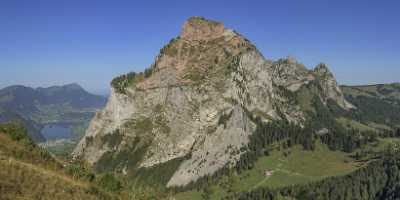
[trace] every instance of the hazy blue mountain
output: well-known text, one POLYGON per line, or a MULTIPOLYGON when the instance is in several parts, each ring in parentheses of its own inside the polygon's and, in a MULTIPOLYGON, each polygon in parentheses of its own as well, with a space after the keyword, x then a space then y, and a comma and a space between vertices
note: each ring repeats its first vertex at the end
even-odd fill
POLYGON ((10 120, 19 122, 24 125, 24 126, 29 132, 31 138, 35 141, 42 142, 40 141, 45 141, 45 137, 41 134, 40 129, 41 131, 42 127, 41 125, 34 122, 35 121, 25 119, 18 114, 14 112, 12 112, 8 110, 2 109, 4 110, 0 110, 0 123, 5 123, 10 121, 12 121, 10 120))
POLYGON ((4 88, 0 90, 0 122, 4 122, 12 120, 17 120, 22 122, 27 128, 29 133, 34 140, 38 142, 42 142, 46 139, 40 134, 40 130, 48 124, 56 124, 58 123, 72 125, 82 133, 84 128, 82 128, 93 116, 96 110, 104 106, 106 102, 106 98, 102 96, 89 93, 76 83, 60 86, 55 86, 44 88, 33 88, 20 85, 15 85, 4 88))
POLYGON ((42 98, 41 101, 42 104, 60 104, 69 103, 72 107, 79 108, 98 108, 104 106, 106 99, 102 96, 90 94, 77 84, 69 84, 62 86, 56 86, 45 88, 37 88, 37 90, 41 95, 42 98))

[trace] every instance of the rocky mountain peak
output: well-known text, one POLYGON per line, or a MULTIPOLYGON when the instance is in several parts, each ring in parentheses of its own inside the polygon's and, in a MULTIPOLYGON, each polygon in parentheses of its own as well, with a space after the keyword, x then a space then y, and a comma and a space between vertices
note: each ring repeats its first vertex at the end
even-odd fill
POLYGON ((180 36, 173 39, 166 45, 161 50, 153 66, 153 73, 143 81, 135 85, 142 89, 158 88, 168 86, 186 85, 201 82, 215 70, 227 67, 234 57, 240 54, 257 49, 246 39, 242 36, 229 29, 225 29, 223 24, 218 22, 200 17, 190 17, 184 24, 180 36))
POLYGON ((313 69, 314 73, 322 77, 333 77, 333 75, 326 64, 324 63, 320 63, 313 69))
POLYGON ((325 63, 320 63, 314 68, 313 72, 319 79, 320 85, 322 89, 323 97, 325 103, 329 99, 334 100, 338 105, 347 110, 351 109, 355 109, 355 106, 351 104, 345 99, 343 94, 339 87, 339 86, 334 76, 325 63))
POLYGON ((305 66, 292 57, 286 57, 288 58, 280 59, 272 63, 271 68, 270 66, 272 76, 275 84, 286 87, 290 90, 293 91, 299 90, 301 86, 309 81, 313 78, 305 66))
POLYGON ((289 56, 285 59, 288 64, 296 64, 299 62, 296 60, 297 59, 291 56, 289 56))
POLYGON ((74 152, 74 157, 81 157, 96 168, 110 167, 109 170, 135 172, 135 168, 147 168, 183 159, 169 180, 167 186, 184 186, 207 175, 211 175, 223 167, 233 167, 240 159, 242 152, 249 142, 249 137, 257 128, 252 118, 257 117, 264 121, 284 119, 299 124, 305 121, 307 113, 302 111, 293 99, 299 90, 312 83, 319 84, 322 91, 318 91, 323 101, 333 100, 344 108, 347 104, 334 78, 324 79, 316 79, 317 74, 331 73, 322 66, 316 68, 315 74, 293 58, 281 59, 274 62, 265 59, 251 42, 236 32, 225 28, 221 23, 199 17, 192 17, 185 22, 180 36, 173 39, 160 50, 155 62, 148 71, 138 75, 129 74, 114 81, 113 89, 106 107, 94 117, 85 135, 74 152), (133 158, 139 155, 141 159, 135 159, 130 161, 114 159, 120 156, 133 158), (117 141, 109 144, 109 140, 117 141))
POLYGON ((183 25, 180 37, 183 39, 191 41, 193 40, 197 41, 214 39, 222 36, 224 32, 225 29, 223 24, 222 23, 211 20, 206 19, 202 17, 191 17, 183 25))

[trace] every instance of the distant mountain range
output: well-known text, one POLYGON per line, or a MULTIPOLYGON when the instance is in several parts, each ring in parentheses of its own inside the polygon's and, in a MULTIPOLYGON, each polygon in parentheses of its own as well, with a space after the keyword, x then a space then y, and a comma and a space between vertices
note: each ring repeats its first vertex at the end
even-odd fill
POLYGON ((20 121, 26 126, 31 137, 37 142, 42 142, 46 139, 39 133, 45 124, 61 123, 74 124, 90 120, 96 110, 104 106, 106 102, 106 98, 102 96, 91 94, 77 84, 68 84, 61 86, 55 86, 44 88, 34 88, 18 85, 10 86, 0 90, 0 122, 4 122, 12 120, 20 121))

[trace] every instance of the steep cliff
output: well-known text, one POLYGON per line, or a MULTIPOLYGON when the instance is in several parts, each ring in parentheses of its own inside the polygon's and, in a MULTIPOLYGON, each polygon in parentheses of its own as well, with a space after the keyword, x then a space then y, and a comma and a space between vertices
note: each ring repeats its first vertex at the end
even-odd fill
POLYGON ((111 170, 129 175, 136 173, 138 169, 144 169, 172 162, 179 161, 177 167, 168 179, 167 186, 183 186, 203 176, 212 174, 223 167, 231 167, 235 165, 247 144, 248 138, 255 130, 255 124, 250 120, 251 116, 257 116, 266 121, 285 119, 301 125, 306 121, 306 113, 296 101, 292 101, 290 96, 309 84, 316 84, 321 91, 319 97, 324 103, 331 99, 344 109, 351 109, 352 105, 345 100, 334 78, 325 66, 319 66, 313 71, 309 70, 292 58, 279 60, 275 62, 265 59, 252 43, 241 35, 227 28, 221 23, 198 17, 192 17, 186 21, 179 36, 170 41, 160 52, 154 64, 143 73, 132 73, 115 78, 112 83, 113 87, 106 108, 96 114, 86 134, 74 151, 74 157, 86 160, 98 170, 111 170))

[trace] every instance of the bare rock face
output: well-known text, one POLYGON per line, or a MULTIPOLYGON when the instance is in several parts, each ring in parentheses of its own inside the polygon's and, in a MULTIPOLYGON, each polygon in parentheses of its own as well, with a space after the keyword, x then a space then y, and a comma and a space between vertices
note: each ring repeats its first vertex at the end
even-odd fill
POLYGON ((307 70, 305 66, 293 58, 290 57, 286 59, 281 59, 277 61, 272 63, 271 70, 271 74, 273 74, 274 82, 278 85, 283 86, 294 92, 301 88, 304 84, 308 84, 309 82, 314 80, 314 78, 312 74, 309 70, 307 70))
POLYGON ((333 74, 331 73, 326 64, 322 63, 317 65, 313 71, 315 75, 319 78, 321 87, 322 87, 323 91, 323 92, 322 96, 325 103, 328 99, 334 100, 338 105, 347 110, 350 109, 354 109, 355 107, 347 101, 346 101, 342 92, 333 74))
POLYGON ((283 94, 282 90, 296 91, 320 77, 326 95, 322 98, 335 100, 342 107, 349 107, 332 75, 320 67, 312 72, 293 59, 289 59, 273 62, 266 60, 248 40, 231 30, 224 28, 223 24, 195 16, 184 23, 180 36, 174 39, 161 50, 148 74, 139 74, 134 77, 122 79, 114 85, 107 106, 94 117, 85 136, 72 154, 87 161, 98 169, 104 169, 127 173, 139 168, 149 168, 181 159, 179 165, 168 181, 167 186, 184 186, 204 176, 209 175, 226 166, 233 167, 241 156, 243 147, 247 146, 250 136, 256 128, 250 117, 257 116, 266 121, 284 118, 295 123, 304 123, 304 112, 283 94))

